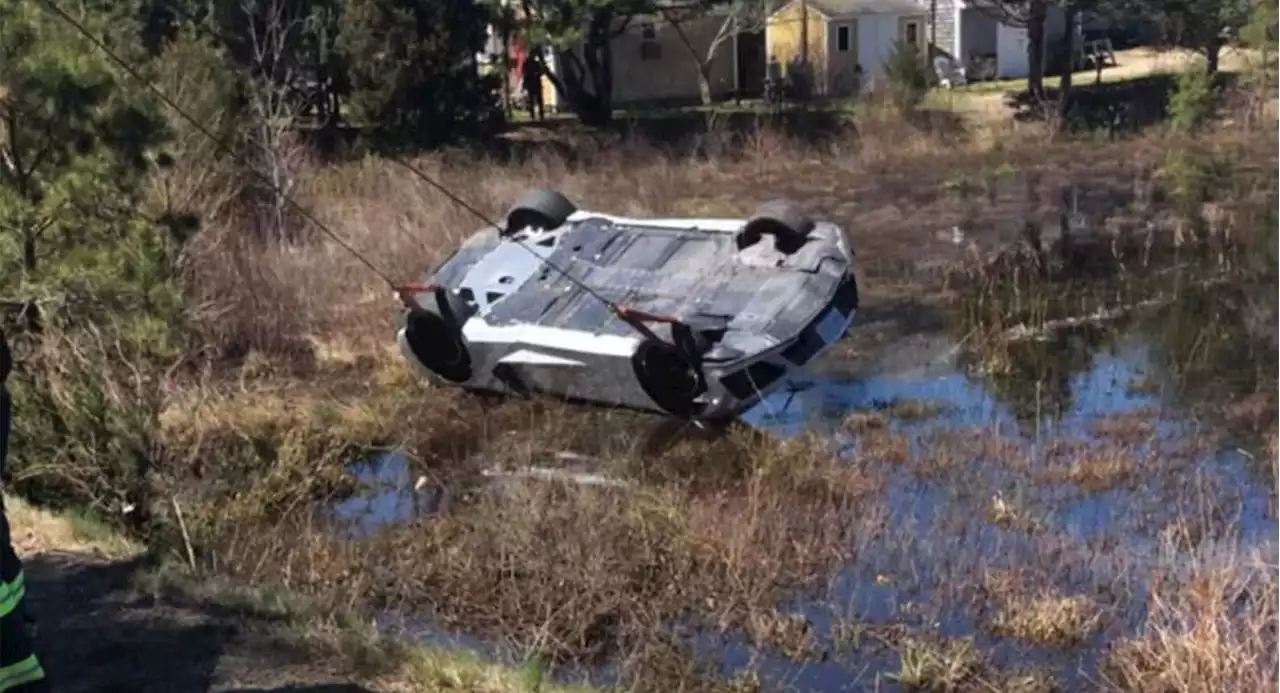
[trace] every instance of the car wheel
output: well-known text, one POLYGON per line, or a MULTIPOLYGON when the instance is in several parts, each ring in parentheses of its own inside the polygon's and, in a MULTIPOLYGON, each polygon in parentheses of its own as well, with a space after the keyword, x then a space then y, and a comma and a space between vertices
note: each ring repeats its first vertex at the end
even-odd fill
POLYGON ((764 235, 774 235, 777 249, 786 254, 794 253, 806 242, 808 235, 815 226, 815 222, 796 204, 783 200, 774 200, 761 205, 742 227, 737 238, 737 245, 740 251, 760 241, 764 235))
POLYGON ((527 227, 549 230, 557 228, 565 223, 570 215, 577 211, 576 206, 558 191, 545 188, 540 188, 527 191, 507 213, 505 234, 511 234, 527 227))
POLYGON ((676 418, 687 419, 695 417, 703 408, 696 399, 706 391, 706 384, 699 373, 674 346, 657 340, 644 340, 636 351, 632 362, 635 375, 642 389, 660 408, 676 418))
POLYGON ((461 383, 468 381, 473 375, 472 360, 462 336, 462 323, 469 317, 469 310, 459 297, 441 288, 437 293, 438 311, 416 309, 407 311, 405 318, 405 338, 413 354, 424 367, 450 382, 461 383))

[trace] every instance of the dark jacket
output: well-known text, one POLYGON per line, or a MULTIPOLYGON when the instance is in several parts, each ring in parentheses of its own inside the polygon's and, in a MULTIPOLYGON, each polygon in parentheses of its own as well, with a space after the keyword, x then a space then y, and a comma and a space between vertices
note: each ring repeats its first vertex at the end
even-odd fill
POLYGON ((4 475, 7 458, 7 450, 10 431, 11 409, 11 403, 10 394, 7 388, 7 378, 12 368, 12 356, 4 333, 0 330, 0 475, 4 475))

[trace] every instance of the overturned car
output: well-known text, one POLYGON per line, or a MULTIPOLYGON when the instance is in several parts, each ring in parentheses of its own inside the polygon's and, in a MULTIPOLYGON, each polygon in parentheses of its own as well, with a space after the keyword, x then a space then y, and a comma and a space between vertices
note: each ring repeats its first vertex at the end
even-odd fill
POLYGON ((516 394, 547 394, 571 400, 646 410, 684 419, 707 421, 728 419, 750 407, 845 334, 859 303, 851 248, 841 227, 811 220, 789 202, 767 202, 749 219, 637 219, 580 210, 554 190, 536 189, 523 196, 501 223, 478 231, 420 282, 397 289, 405 308, 399 321, 398 342, 407 359, 428 379, 476 391, 516 394))

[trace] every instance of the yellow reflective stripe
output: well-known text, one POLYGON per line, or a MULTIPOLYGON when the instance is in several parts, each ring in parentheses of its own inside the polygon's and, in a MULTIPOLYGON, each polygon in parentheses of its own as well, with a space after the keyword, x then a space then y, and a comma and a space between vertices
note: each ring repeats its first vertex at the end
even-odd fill
POLYGON ((33 654, 15 664, 0 668, 0 693, 24 684, 30 683, 45 678, 45 673, 36 656, 33 654))
POLYGON ((0 580, 0 618, 7 616, 15 610, 25 593, 25 576, 24 572, 19 572, 12 582, 6 583, 0 580))

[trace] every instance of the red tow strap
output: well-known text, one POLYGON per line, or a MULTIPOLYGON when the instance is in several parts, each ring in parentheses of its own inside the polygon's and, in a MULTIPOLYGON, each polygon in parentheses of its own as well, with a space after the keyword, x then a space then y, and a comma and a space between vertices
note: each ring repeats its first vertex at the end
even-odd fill
POLYGON ((623 319, 632 319, 640 321, 670 324, 676 324, 680 322, 678 319, 668 316, 664 316, 637 310, 620 304, 613 304, 613 312, 623 319))
POLYGON ((411 309, 416 307, 416 303, 413 299, 413 294, 428 292, 435 292, 441 287, 437 284, 407 283, 394 287, 396 293, 404 306, 411 309))

